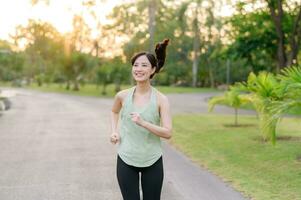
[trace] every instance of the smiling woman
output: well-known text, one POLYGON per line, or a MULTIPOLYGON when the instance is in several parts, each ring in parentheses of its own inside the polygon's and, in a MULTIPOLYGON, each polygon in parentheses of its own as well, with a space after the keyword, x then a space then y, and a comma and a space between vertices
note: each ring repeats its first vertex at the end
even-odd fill
POLYGON ((140 200, 139 189, 139 173, 141 173, 141 180, 143 195, 143 200, 160 200, 162 184, 163 184, 163 166, 162 155, 161 138, 170 139, 172 134, 172 125, 169 102, 167 97, 151 86, 150 81, 160 70, 164 65, 166 53, 165 53, 169 40, 167 39, 162 42, 157 44, 155 50, 156 56, 148 52, 140 52, 133 56, 131 60, 132 68, 132 76, 136 82, 135 86, 129 89, 123 90, 116 94, 111 113, 111 129, 112 133, 110 139, 113 144, 119 142, 117 160, 117 177, 121 192, 124 200, 140 200), (119 117, 120 112, 121 125, 118 131, 117 127, 119 117))

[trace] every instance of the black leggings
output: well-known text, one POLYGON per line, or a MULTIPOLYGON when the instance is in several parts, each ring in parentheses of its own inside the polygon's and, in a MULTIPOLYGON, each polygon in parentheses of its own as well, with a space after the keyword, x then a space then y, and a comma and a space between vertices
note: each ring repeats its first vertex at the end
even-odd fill
POLYGON ((152 165, 148 167, 136 167, 128 165, 118 156, 117 159, 117 177, 120 189, 124 200, 140 200, 139 189, 139 172, 141 172, 141 181, 143 197, 143 200, 160 200, 162 186, 163 180, 163 167, 162 156, 152 165))

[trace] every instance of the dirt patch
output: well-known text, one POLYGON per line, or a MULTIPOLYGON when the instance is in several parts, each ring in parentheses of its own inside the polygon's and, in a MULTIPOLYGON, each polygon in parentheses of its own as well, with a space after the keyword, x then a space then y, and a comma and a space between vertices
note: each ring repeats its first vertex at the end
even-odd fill
POLYGON ((239 125, 231 124, 223 124, 224 127, 236 128, 247 127, 253 127, 257 125, 255 124, 237 124, 239 125))
POLYGON ((264 138, 260 136, 256 136, 252 138, 252 139, 261 143, 266 143, 269 141, 265 140, 264 139, 264 138))
MULTIPOLYGON (((301 136, 277 136, 276 139, 276 141, 301 141, 301 136)), ((264 143, 269 141, 266 141, 262 138, 264 137, 258 136, 254 137, 253 136, 253 140, 258 141, 264 143)))
POLYGON ((298 162, 301 162, 301 155, 298 155, 296 159, 298 162))
POLYGON ((301 136, 277 136, 277 138, 276 136, 277 140, 290 141, 301 141, 301 136))

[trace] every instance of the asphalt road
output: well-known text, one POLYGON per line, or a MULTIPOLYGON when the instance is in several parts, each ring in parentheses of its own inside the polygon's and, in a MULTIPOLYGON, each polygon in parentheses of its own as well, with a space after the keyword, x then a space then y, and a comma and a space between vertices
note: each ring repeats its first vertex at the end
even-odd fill
MULTIPOLYGON (((82 97, 51 93, 45 93, 21 89, 14 89, 15 96, 11 96, 12 105, 11 109, 4 112, 0 119, 0 144, 1 148, 0 155, 0 200, 122 200, 117 183, 116 174, 116 147, 109 142, 109 112, 113 102, 111 98, 104 98, 82 97)), ((164 141, 164 183, 162 193, 162 200, 244 200, 243 196, 218 178, 195 164, 164 141)), ((205 101, 212 93, 205 94, 174 94, 168 95, 172 106, 172 114, 182 113, 207 112, 207 105, 205 101)), ((233 111, 225 107, 218 107, 215 113, 228 113, 233 111)), ((245 114, 253 113, 246 110, 245 114)))

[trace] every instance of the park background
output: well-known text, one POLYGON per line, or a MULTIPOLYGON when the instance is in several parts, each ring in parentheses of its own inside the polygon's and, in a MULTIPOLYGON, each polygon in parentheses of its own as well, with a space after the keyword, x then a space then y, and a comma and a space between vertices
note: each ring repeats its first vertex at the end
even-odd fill
POLYGON ((232 0, 158 0, 112 1, 83 0, 72 1, 39 0, 7 2, 1 6, 0 79, 2 87, 21 87, 46 91, 111 98, 119 91, 133 85, 130 60, 134 53, 144 50, 154 52, 156 43, 169 38, 166 63, 162 71, 152 80, 152 84, 164 93, 190 93, 217 92, 219 95, 209 101, 208 107, 221 104, 233 107, 235 115, 229 117, 211 114, 181 114, 174 116, 174 135, 170 143, 182 151, 193 160, 232 184, 236 189, 253 199, 301 199, 301 131, 299 115, 301 114, 301 72, 300 68, 301 56, 301 3, 297 0, 246 0, 242 1, 232 0), (255 110, 256 116, 241 116, 236 114, 239 108, 255 110))

